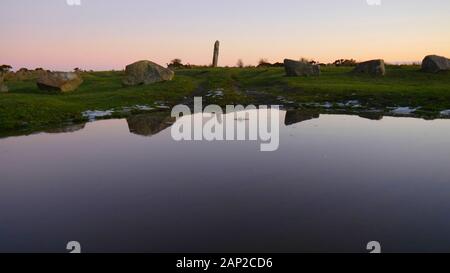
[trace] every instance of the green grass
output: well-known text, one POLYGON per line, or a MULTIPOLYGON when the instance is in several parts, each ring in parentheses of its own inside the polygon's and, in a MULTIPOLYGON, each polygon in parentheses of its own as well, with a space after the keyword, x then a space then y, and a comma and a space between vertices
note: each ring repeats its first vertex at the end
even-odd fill
POLYGON ((75 122, 85 121, 81 114, 85 110, 105 110, 136 105, 151 105, 157 101, 166 101, 168 105, 175 105, 194 95, 206 97, 208 91, 220 88, 224 90, 224 97, 208 98, 206 103, 225 104, 277 103, 277 97, 281 96, 297 104, 315 102, 319 103, 328 102, 335 103, 350 100, 358 100, 368 107, 408 106, 421 108, 420 113, 433 116, 442 110, 450 109, 450 73, 430 74, 420 72, 418 67, 410 66, 388 67, 386 77, 376 77, 350 74, 351 68, 323 67, 321 77, 285 77, 283 68, 215 68, 180 70, 176 72, 176 78, 172 81, 152 85, 123 88, 121 84, 122 72, 101 72, 83 73, 84 84, 76 91, 66 94, 59 94, 42 91, 37 88, 34 80, 22 81, 7 81, 10 93, 0 93, 0 135, 8 135, 11 131, 30 132, 63 124, 70 121, 75 122))

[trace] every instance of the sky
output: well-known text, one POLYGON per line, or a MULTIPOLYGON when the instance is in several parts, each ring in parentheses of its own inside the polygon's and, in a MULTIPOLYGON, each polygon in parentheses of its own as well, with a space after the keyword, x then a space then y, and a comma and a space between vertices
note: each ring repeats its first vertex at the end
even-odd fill
POLYGON ((138 60, 148 59, 163 65, 178 57, 185 63, 207 65, 212 62, 213 43, 217 40, 221 41, 220 66, 234 66, 240 58, 246 64, 256 64, 262 57, 272 62, 281 61, 285 58, 299 59, 303 57, 321 62, 332 62, 337 59, 352 58, 361 61, 378 58, 382 58, 389 62, 420 62, 426 54, 436 54, 450 57, 450 1, 444 0, 229 0, 79 0, 81 5, 68 5, 72 0, 0 0, 0 24, 2 39, 0 46, 0 63, 12 65, 16 69, 23 67, 30 68, 42 67, 53 70, 71 70, 75 68, 99 70, 122 69, 128 64, 138 60), (381 1, 381 5, 371 5, 367 3, 381 1))

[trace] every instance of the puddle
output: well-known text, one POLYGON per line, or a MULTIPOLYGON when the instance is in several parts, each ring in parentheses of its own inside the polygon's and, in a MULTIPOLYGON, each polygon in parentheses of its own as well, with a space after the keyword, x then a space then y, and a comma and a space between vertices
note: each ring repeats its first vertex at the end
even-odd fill
POLYGON ((392 114, 397 115, 410 115, 412 114, 420 108, 403 107, 399 107, 392 110, 391 111, 392 114))
POLYGON ((106 110, 90 110, 83 112, 82 113, 83 117, 87 118, 90 121, 94 121, 99 118, 109 117, 114 113, 129 113, 136 110, 141 111, 149 111, 154 110, 157 108, 166 109, 167 106, 158 106, 155 108, 148 105, 134 105, 136 106, 127 107, 123 107, 118 110, 114 109, 106 110))
POLYGON ((282 96, 278 96, 277 99, 279 101, 285 104, 294 104, 295 102, 296 101, 289 100, 286 98, 282 96))
POLYGON ((337 103, 337 106, 341 107, 345 107, 358 108, 362 107, 361 103, 357 100, 352 100, 345 102, 337 103))
POLYGON ((224 95, 224 89, 220 88, 219 89, 208 91, 208 94, 207 92, 206 97, 216 98, 219 97, 223 97, 224 95))
POLYGON ((450 108, 449 110, 445 110, 440 112, 440 115, 443 116, 450 117, 450 108))
MULTIPOLYGON (((0 171, 3 175, 0 187, 0 207, 5 208, 2 212, 2 240, 0 252, 53 252, 61 250, 61 237, 71 241, 83 225, 82 238, 93 252, 162 252, 174 249, 187 252, 217 252, 228 250, 235 252, 327 252, 331 244, 337 252, 357 252, 365 249, 360 239, 377 240, 395 246, 397 251, 411 251, 411 244, 423 251, 432 252, 449 249, 448 219, 450 183, 450 120, 427 120, 398 117, 386 117, 378 121, 347 115, 322 114, 310 110, 280 112, 280 149, 271 153, 260 153, 259 144, 251 141, 213 142, 204 141, 176 142, 171 136, 171 114, 161 112, 144 114, 117 120, 102 120, 50 134, 46 133, 0 139, 0 171), (267 248, 252 244, 262 239, 267 248), (230 230, 235 239, 230 247, 230 230), (242 219, 245 225, 236 225, 242 219), (34 244, 44 240, 46 244, 34 244)), ((90 111, 90 117, 111 114, 106 111, 90 111)))
POLYGON ((107 110, 103 111, 97 110, 89 110, 82 113, 83 117, 87 118, 90 121, 94 121, 98 118, 101 118, 111 116, 114 112, 114 110, 107 110))

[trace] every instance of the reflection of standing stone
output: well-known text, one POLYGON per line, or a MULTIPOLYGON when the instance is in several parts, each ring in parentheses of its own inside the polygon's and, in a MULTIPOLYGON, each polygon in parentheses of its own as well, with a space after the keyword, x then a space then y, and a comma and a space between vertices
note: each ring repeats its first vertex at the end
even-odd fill
POLYGON ((218 65, 219 52, 220 46, 220 42, 218 41, 216 41, 214 47, 213 62, 212 66, 215 67, 219 66, 218 65))

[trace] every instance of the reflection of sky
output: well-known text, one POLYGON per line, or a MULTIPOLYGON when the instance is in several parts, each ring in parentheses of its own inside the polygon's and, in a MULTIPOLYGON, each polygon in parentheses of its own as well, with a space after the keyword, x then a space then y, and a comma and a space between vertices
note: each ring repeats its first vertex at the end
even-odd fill
POLYGON ((217 39, 222 40, 221 65, 234 65, 240 57, 247 63, 255 63, 261 58, 267 58, 271 61, 279 61, 286 57, 293 58, 307 57, 326 62, 341 58, 355 58, 359 60, 374 58, 384 58, 388 61, 420 61, 425 54, 433 53, 450 56, 450 18, 448 14, 450 2, 439 0, 383 0, 381 6, 368 6, 365 0, 348 0, 344 1, 326 0, 311 1, 297 0, 239 0, 219 1, 203 0, 179 1, 153 0, 149 1, 133 0, 83 0, 80 7, 69 7, 64 0, 1 0, 0 21, 3 37, 7 37, 7 41, 0 43, 1 60, 18 68, 23 66, 31 68, 43 66, 52 69, 72 69, 76 67, 99 69, 121 68, 126 64, 139 59, 150 59, 163 64, 176 57, 190 63, 208 64, 211 60, 213 42, 217 39))
POLYGON ((131 135, 125 120, 110 120, 87 124, 85 129, 69 134, 46 134, 0 139, 0 217, 0 251, 65 251, 66 241, 77 240, 81 242, 85 251, 168 252, 250 252, 365 251, 366 243, 373 240, 382 242, 384 251, 448 251, 450 222, 448 218, 450 190, 450 120, 425 121, 420 119, 386 118, 378 122, 350 116, 323 115, 319 118, 281 128, 280 150, 272 153, 263 153, 256 142, 173 142, 168 129, 150 137, 131 135))

